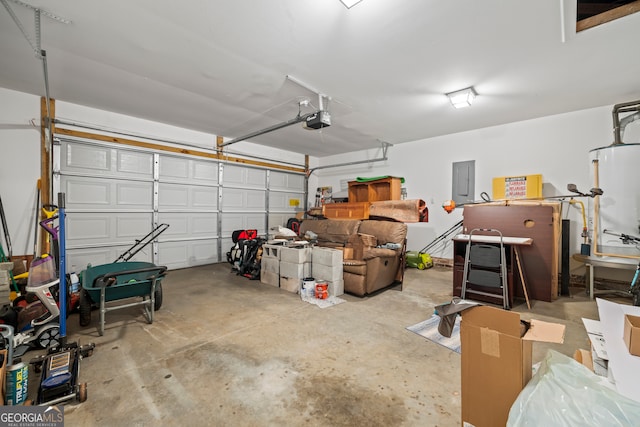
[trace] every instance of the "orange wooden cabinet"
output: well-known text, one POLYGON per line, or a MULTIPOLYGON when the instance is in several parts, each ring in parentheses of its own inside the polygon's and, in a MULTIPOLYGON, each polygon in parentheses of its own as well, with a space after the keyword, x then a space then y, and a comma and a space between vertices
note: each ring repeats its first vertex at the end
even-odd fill
POLYGON ((370 203, 364 202, 353 203, 349 202, 350 203, 332 203, 323 205, 322 209, 324 217, 331 219, 368 219, 369 217, 370 203))

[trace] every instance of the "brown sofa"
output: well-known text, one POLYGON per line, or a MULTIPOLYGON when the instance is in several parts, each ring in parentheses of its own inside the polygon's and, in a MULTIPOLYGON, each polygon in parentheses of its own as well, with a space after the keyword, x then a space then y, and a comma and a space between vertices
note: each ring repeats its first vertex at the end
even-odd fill
POLYGON ((402 281, 404 266, 404 256, 407 228, 406 224, 398 222, 377 220, 343 220, 324 219, 320 220, 304 220, 300 227, 300 235, 304 237, 308 230, 317 235, 317 242, 318 246, 351 248, 345 253, 353 253, 352 258, 343 261, 344 284, 344 291, 357 296, 364 296, 395 283, 402 281), (393 248, 377 247, 386 245, 393 248))

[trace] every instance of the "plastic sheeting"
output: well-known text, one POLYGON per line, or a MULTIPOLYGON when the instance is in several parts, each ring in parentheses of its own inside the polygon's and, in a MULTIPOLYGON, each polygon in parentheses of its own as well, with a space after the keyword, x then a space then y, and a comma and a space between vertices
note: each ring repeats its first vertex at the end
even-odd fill
POLYGON ((587 368, 573 359, 552 350, 549 350, 538 371, 520 394, 512 406, 507 423, 507 427, 536 426, 548 426, 561 427, 606 426, 610 427, 621 426, 640 426, 640 404, 618 393, 602 383, 602 377, 597 376, 587 368))

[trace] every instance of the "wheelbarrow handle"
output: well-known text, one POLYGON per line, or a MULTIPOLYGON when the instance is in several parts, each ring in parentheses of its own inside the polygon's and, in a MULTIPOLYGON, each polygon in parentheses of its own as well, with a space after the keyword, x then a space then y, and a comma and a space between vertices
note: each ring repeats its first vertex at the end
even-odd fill
MULTIPOLYGON (((167 266, 156 266, 152 267, 148 267, 137 269, 126 270, 122 271, 106 273, 102 278, 102 282, 107 286, 111 286, 115 283, 118 276, 129 274, 134 274, 148 272, 156 272, 156 278, 164 276, 167 269, 167 266)), ((148 278, 152 278, 153 274, 148 278)))

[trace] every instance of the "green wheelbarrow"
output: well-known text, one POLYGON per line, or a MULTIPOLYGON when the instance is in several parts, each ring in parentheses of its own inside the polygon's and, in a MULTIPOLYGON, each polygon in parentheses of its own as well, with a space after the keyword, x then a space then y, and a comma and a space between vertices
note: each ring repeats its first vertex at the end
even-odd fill
POLYGON ((158 266, 148 262, 118 262, 94 266, 89 265, 81 274, 81 287, 79 300, 80 326, 86 326, 90 324, 92 306, 99 304, 100 315, 99 334, 104 335, 105 316, 106 312, 119 309, 140 305, 144 307, 144 314, 149 324, 153 322, 153 313, 162 306, 162 293, 161 280, 166 274, 167 266, 158 266))

